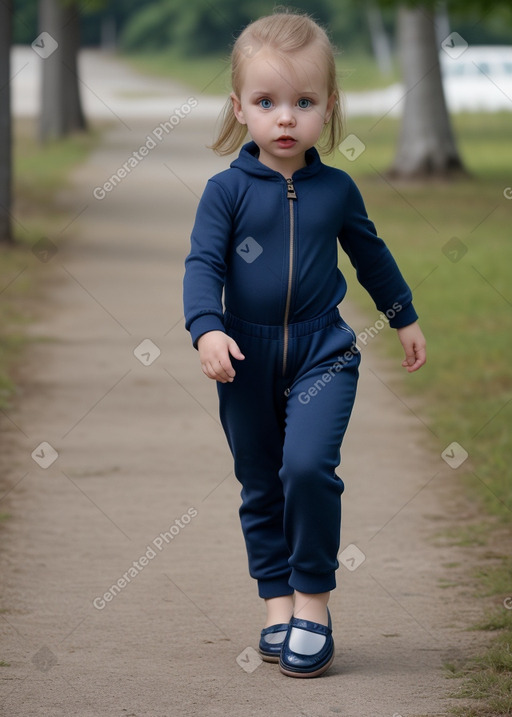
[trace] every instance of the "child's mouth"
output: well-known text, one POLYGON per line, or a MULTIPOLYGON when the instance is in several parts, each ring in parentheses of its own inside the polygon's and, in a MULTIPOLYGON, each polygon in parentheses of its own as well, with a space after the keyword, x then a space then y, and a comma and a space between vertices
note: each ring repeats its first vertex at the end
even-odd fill
POLYGON ((297 142, 294 138, 287 136, 280 136, 276 141, 280 147, 285 149, 293 147, 296 143, 297 142))

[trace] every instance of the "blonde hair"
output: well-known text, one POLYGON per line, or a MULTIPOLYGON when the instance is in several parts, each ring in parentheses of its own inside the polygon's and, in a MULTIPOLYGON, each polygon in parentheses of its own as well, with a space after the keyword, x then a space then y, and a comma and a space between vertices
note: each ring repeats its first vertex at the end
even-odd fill
MULTIPOLYGON (((343 115, 339 88, 337 83, 334 50, 326 33, 309 15, 292 12, 279 12, 274 14, 260 18, 246 27, 235 42, 231 55, 231 80, 233 92, 240 98, 244 62, 252 57, 262 48, 268 48, 287 59, 285 54, 308 48, 314 44, 320 51, 326 66, 328 96, 335 95, 336 100, 332 114, 323 131, 318 147, 322 153, 329 154, 339 145, 343 132, 343 115)), ((234 113, 231 98, 228 98, 221 115, 221 125, 216 139, 210 148, 220 155, 227 155, 236 151, 243 143, 247 133, 247 126, 239 123, 234 113)))

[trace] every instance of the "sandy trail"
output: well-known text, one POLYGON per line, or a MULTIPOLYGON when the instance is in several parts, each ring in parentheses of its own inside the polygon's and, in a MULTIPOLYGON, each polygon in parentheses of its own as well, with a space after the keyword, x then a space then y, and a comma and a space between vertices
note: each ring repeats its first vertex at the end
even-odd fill
MULTIPOLYGON (((101 146, 77 172, 65 198, 73 223, 52 239, 59 251, 43 266, 45 303, 31 331, 38 340, 27 355, 19 401, 1 420, 6 495, 0 505, 13 515, 2 530, 2 639, 1 700, 4 715, 160 717, 175 715, 320 717, 335 713, 348 717, 444 715, 452 701, 446 697, 458 684, 443 677, 442 662, 456 658, 481 636, 462 631, 474 615, 462 589, 446 593, 438 584, 453 577, 447 563, 462 560, 460 549, 435 544, 431 536, 454 521, 460 507, 451 484, 452 470, 439 456, 448 443, 430 437, 417 408, 410 410, 397 382, 398 365, 389 366, 377 353, 378 338, 364 352, 358 401, 345 442, 342 472, 346 485, 342 542, 345 564, 338 572, 339 588, 331 599, 338 656, 328 674, 320 680, 291 680, 254 657, 264 610, 249 576, 238 518, 239 490, 218 418, 215 386, 203 376, 183 325, 180 288, 195 207, 207 178, 227 164, 203 147, 211 138, 211 125, 197 111, 181 122, 101 201, 92 195, 141 146, 162 117, 118 123, 105 133, 101 146)), ((358 332, 379 317, 362 315, 347 305, 342 313, 358 332)))

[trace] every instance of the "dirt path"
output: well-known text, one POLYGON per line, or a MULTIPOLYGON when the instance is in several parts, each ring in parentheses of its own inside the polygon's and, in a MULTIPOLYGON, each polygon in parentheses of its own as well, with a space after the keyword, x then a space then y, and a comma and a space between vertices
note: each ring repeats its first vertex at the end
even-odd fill
MULTIPOLYGON (((66 199, 77 220, 53 240, 59 251, 44 264, 45 306, 32 332, 41 339, 30 352, 17 407, 1 418, 3 458, 8 493, 0 504, 14 516, 3 527, 1 649, 2 706, 5 716, 128 717, 186 715, 319 717, 337 713, 346 717, 444 715, 452 701, 445 696, 458 685, 444 677, 441 666, 481 637, 462 631, 472 616, 463 589, 447 594, 438 584, 452 576, 445 564, 462 559, 456 549, 435 545, 431 536, 452 523, 459 508, 449 481, 454 472, 439 456, 450 440, 425 447, 428 430, 393 383, 399 370, 376 356, 376 341, 365 350, 358 402, 346 440, 342 473, 346 484, 342 546, 345 566, 339 569, 339 587, 331 601, 338 655, 331 670, 322 680, 291 680, 254 656, 264 611, 249 577, 238 519, 239 489, 218 419, 215 386, 203 377, 183 326, 181 295, 183 263, 196 204, 207 177, 226 165, 203 147, 212 137, 198 105, 101 200, 92 196, 142 145, 163 118, 118 124, 105 134, 102 145, 76 174, 66 199)), ((376 320, 347 307, 343 314, 359 331, 376 320)))

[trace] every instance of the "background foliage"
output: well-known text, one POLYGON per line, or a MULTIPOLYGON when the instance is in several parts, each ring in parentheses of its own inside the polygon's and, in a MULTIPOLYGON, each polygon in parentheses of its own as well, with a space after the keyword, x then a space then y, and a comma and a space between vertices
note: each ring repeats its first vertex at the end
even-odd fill
MULTIPOLYGON (((107 22, 114 26, 120 47, 127 51, 153 51, 171 48, 183 56, 225 54, 233 39, 248 22, 272 11, 276 3, 271 0, 189 0, 185 3, 180 0, 97 0, 93 2, 81 2, 83 43, 87 45, 99 45, 107 22)), ((447 5, 454 28, 471 44, 511 44, 512 7, 504 3, 491 3, 486 0, 451 0, 447 5)), ((369 3, 350 0, 295 0, 291 5, 295 8, 309 12, 318 20, 328 26, 334 42, 345 50, 370 51, 370 39, 366 14, 369 3)), ((14 43, 29 44, 37 35, 37 0, 15 0, 14 43)), ((384 2, 383 17, 386 29, 392 36, 396 2, 384 2)))

